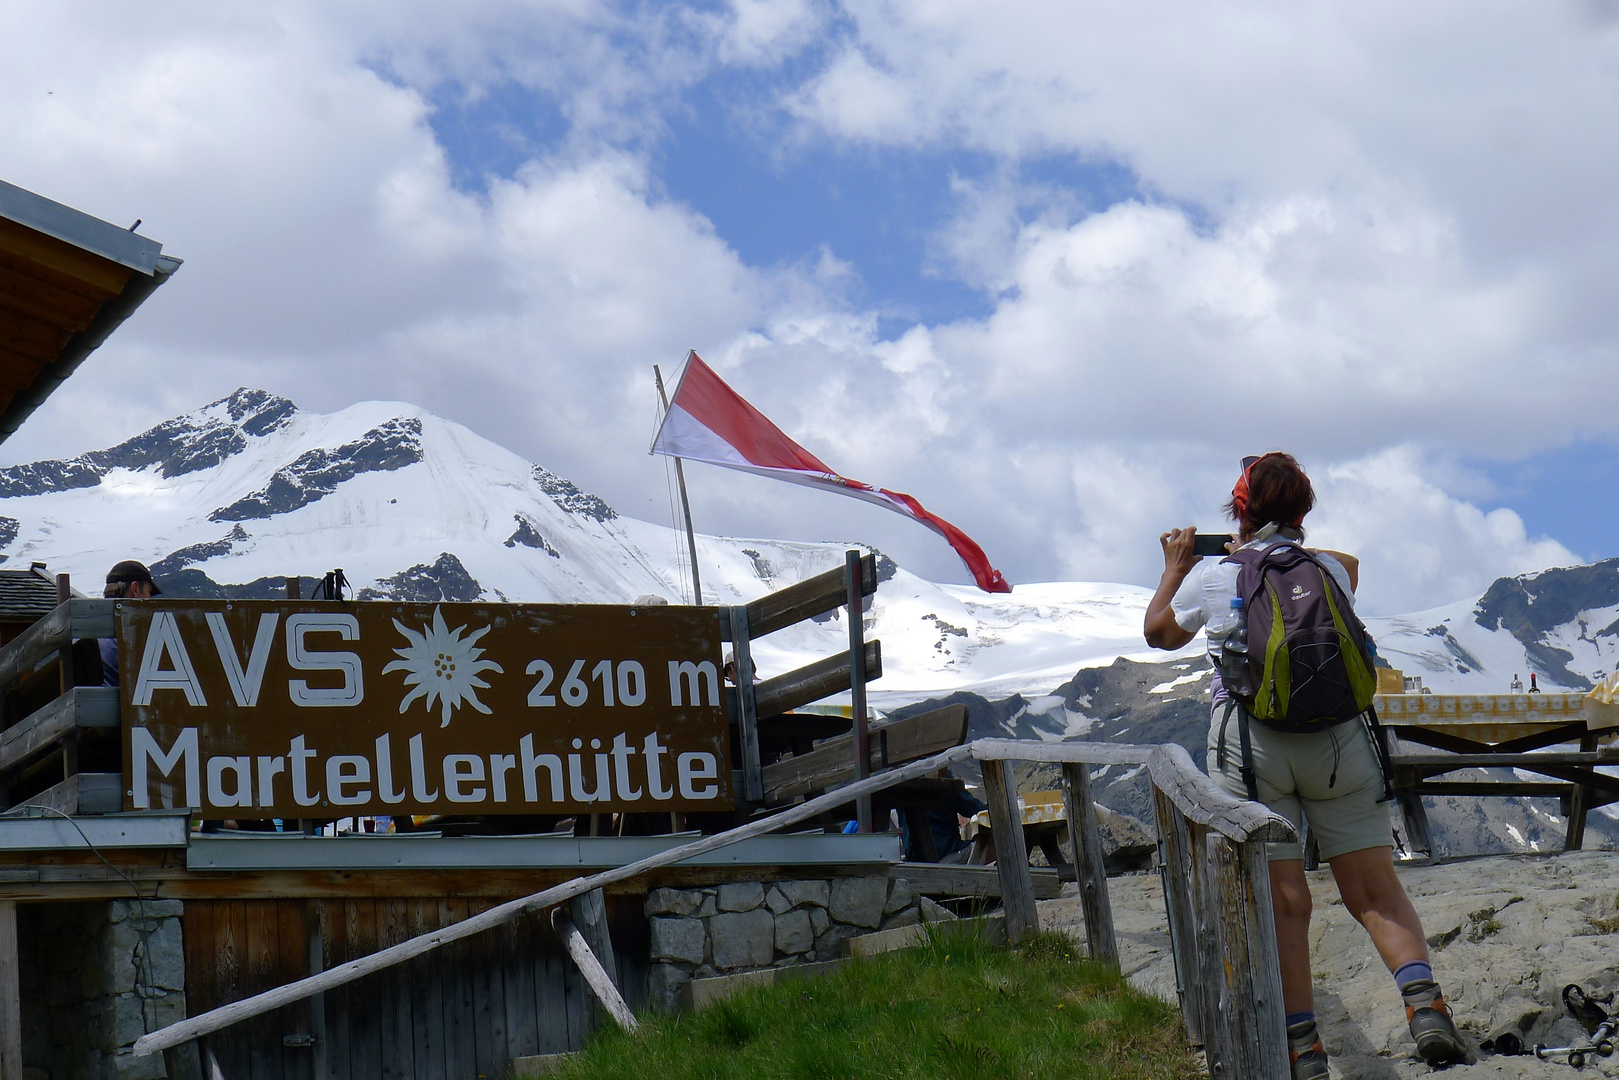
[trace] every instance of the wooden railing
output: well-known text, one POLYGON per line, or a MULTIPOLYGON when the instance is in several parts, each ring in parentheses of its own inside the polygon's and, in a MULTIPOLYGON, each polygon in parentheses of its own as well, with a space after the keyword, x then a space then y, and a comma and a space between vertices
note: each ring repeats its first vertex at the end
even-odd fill
MULTIPOLYGON (((142 1036, 133 1047, 137 1056, 158 1052, 391 967, 437 948, 651 871, 810 819, 852 800, 971 758, 981 761, 997 852, 1007 935, 1012 941, 1038 929, 1038 916, 1019 814, 1012 765, 1018 760, 1062 763, 1067 811, 1090 955, 1117 968, 1119 961, 1089 775, 1091 765, 1137 765, 1147 769, 1154 790, 1166 906, 1182 1008, 1191 1042, 1205 1047, 1212 1077, 1284 1080, 1289 1076, 1279 970, 1264 844, 1293 838, 1291 825, 1259 804, 1234 799, 1201 773, 1180 745, 1138 746, 1101 743, 1048 743, 984 739, 872 776, 743 826, 502 904, 472 918, 142 1036)), ((611 982, 599 978, 589 982, 611 1016, 629 1015, 611 982)), ((567 947, 587 973, 602 970, 582 934, 570 933, 567 947)))

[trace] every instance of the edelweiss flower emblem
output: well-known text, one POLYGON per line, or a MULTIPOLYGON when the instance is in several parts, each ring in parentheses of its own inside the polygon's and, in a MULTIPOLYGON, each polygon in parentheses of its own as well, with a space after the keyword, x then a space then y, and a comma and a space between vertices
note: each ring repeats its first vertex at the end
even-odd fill
POLYGON ((474 644, 491 628, 484 626, 462 639, 463 626, 448 631, 439 608, 435 607, 432 622, 419 633, 394 620, 394 625, 409 643, 408 647, 393 650, 401 659, 390 662, 382 669, 385 673, 400 670, 406 671, 405 684, 413 688, 400 704, 399 711, 403 714, 414 700, 425 697, 425 706, 430 713, 436 700, 442 704, 442 727, 448 727, 453 709, 467 702, 480 713, 489 714, 492 710, 477 699, 476 690, 490 687, 479 675, 486 671, 504 672, 499 664, 481 658, 484 650, 474 644))

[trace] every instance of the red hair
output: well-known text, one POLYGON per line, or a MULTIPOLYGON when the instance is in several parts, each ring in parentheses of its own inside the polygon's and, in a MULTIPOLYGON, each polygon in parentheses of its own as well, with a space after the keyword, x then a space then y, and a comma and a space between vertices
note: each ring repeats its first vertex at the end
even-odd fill
POLYGON ((1310 479, 1291 454, 1272 452, 1257 458, 1245 459, 1243 472, 1233 489, 1231 500, 1225 506, 1227 515, 1239 523, 1244 534, 1252 534, 1271 522, 1297 529, 1316 502, 1310 479))

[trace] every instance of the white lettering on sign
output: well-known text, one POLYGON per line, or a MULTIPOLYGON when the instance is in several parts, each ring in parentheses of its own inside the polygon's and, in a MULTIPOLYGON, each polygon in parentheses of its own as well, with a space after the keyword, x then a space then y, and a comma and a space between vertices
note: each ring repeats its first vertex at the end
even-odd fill
POLYGON ((686 698, 690 698, 690 704, 696 708, 706 704, 713 706, 720 704, 718 672, 713 661, 705 660, 697 663, 689 661, 668 661, 671 705, 677 707, 683 706, 686 698), (708 691, 707 702, 703 700, 702 690, 705 685, 708 691))
POLYGON ((206 767, 207 789, 209 803, 215 806, 230 806, 249 807, 253 805, 251 776, 252 770, 252 759, 248 756, 215 756, 208 759, 206 767), (234 775, 233 790, 227 792, 224 788, 224 774, 228 771, 234 775))
POLYGON ((148 777, 148 763, 155 765, 160 775, 167 777, 178 767, 183 767, 187 807, 201 807, 198 731, 197 727, 185 727, 166 753, 144 727, 132 727, 131 732, 131 760, 132 798, 135 809, 150 809, 148 777))
POLYGON ((717 778, 717 762, 714 754, 703 752, 688 752, 678 755, 678 777, 681 796, 686 799, 703 800, 717 798, 719 785, 711 782, 698 789, 693 782, 697 780, 713 780, 717 778))
POLYGON ((153 691, 165 689, 181 690, 190 706, 206 706, 206 700, 194 667, 183 642, 174 614, 167 611, 160 611, 153 614, 133 692, 132 703, 137 706, 150 706, 153 691), (166 652, 174 667, 165 669, 161 665, 166 652))
MULTIPOLYGON (((652 801, 717 799, 720 789, 718 756, 704 751, 673 753, 657 732, 647 735, 637 748, 622 731, 608 740, 575 738, 568 754, 536 753, 533 733, 521 737, 515 754, 449 753, 429 760, 421 733, 409 739, 410 796, 424 807, 442 799, 453 804, 548 804, 652 801), (514 769, 522 784, 510 782, 514 769)), ((171 780, 159 788, 184 786, 185 806, 200 810, 278 806, 275 778, 285 776, 281 797, 289 795, 297 807, 365 805, 375 797, 393 805, 407 800, 406 790, 397 789, 390 735, 377 737, 374 755, 322 754, 303 733, 291 738, 285 756, 200 755, 199 727, 185 727, 167 749, 143 726, 131 730, 131 797, 135 809, 151 809, 150 787, 164 777, 171 780)))
POLYGON ((304 612, 289 615, 286 622, 286 638, 289 667, 303 671, 341 671, 344 676, 343 686, 333 688, 310 688, 304 679, 289 680, 288 689, 293 704, 305 707, 342 707, 358 705, 363 699, 363 678, 360 657, 352 652, 322 652, 308 649, 305 636, 312 633, 337 633, 343 641, 359 640, 359 625, 355 615, 339 612, 304 612))
POLYGON ((245 670, 239 661, 235 644, 232 640, 223 614, 219 612, 207 612, 206 619, 236 704, 241 707, 256 706, 273 642, 275 627, 280 615, 273 612, 262 614, 245 670))

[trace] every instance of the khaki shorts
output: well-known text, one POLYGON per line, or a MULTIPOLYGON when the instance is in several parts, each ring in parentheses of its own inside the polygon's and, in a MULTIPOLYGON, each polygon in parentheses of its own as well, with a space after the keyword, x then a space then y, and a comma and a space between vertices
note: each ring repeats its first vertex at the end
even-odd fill
MULTIPOLYGON (((1306 820, 1317 841, 1322 860, 1366 848, 1393 846, 1389 804, 1379 802, 1385 791, 1378 758, 1365 724, 1358 721, 1342 724, 1323 732, 1304 734, 1278 732, 1252 720, 1248 723, 1259 801, 1291 822, 1301 837, 1306 820)), ((1218 748, 1224 703, 1214 709, 1208 741, 1207 772, 1224 790, 1240 799, 1249 798, 1241 774, 1241 740, 1237 713, 1233 711, 1225 735, 1225 768, 1219 767, 1218 748)), ((1267 844, 1270 861, 1304 858, 1300 842, 1267 844)))

